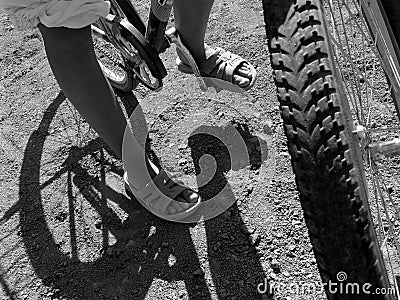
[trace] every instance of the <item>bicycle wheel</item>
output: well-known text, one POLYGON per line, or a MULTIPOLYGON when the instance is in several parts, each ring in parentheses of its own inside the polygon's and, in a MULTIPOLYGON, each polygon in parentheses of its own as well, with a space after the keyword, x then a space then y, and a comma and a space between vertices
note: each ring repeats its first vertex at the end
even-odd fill
MULTIPOLYGON (((137 87, 138 83, 129 67, 126 59, 120 49, 116 47, 116 45, 112 39, 110 39, 109 33, 111 29, 110 24, 103 18, 101 18, 92 25, 92 35, 93 43, 97 59, 104 73, 113 87, 122 91, 130 91, 137 87)), ((111 5, 110 13, 120 17, 122 12, 112 0, 111 5)))
POLYGON ((167 74, 165 67, 156 50, 149 43, 139 30, 128 21, 125 17, 122 10, 115 1, 111 1, 111 14, 117 17, 109 16, 105 18, 100 18, 96 23, 92 25, 92 30, 96 54, 100 65, 113 86, 118 89, 125 91, 129 91, 136 88, 139 81, 148 88, 152 90, 159 90, 162 86, 162 80, 167 74))
POLYGON ((396 128, 400 128, 394 104, 390 100, 391 91, 397 93, 387 79, 393 70, 381 70, 379 52, 376 48, 376 38, 371 36, 363 14, 363 0, 304 0, 281 2, 283 1, 263 1, 267 31, 270 36, 269 48, 280 108, 299 195, 314 252, 327 297, 331 299, 394 299, 394 274, 399 270, 393 257, 398 257, 398 228, 392 227, 394 214, 399 211, 393 197, 397 192, 397 186, 387 190, 384 180, 390 176, 390 171, 398 172, 398 168, 394 161, 376 154, 387 146, 380 142, 396 135, 396 128), (394 170, 384 169, 388 163, 394 170), (386 128, 377 129, 379 124, 386 128))

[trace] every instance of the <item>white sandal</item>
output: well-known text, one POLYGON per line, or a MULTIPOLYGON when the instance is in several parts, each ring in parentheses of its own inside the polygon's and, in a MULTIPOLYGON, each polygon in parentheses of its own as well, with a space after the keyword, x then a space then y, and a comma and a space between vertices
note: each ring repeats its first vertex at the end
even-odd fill
POLYGON ((139 190, 129 182, 128 175, 125 171, 124 179, 128 196, 134 197, 150 212, 159 217, 170 221, 177 222, 186 218, 194 213, 199 207, 201 203, 201 199, 200 194, 196 203, 187 203, 190 204, 194 204, 185 211, 173 214, 167 213, 167 208, 172 201, 178 201, 174 199, 185 190, 192 190, 184 185, 181 181, 175 181, 171 179, 172 176, 164 170, 160 169, 160 172, 144 187, 139 190))
MULTIPOLYGON (((202 76, 205 77, 213 78, 222 80, 234 85, 233 80, 233 76, 235 75, 235 71, 244 63, 248 64, 250 72, 252 76, 250 82, 246 87, 240 88, 247 91, 253 87, 255 83, 256 79, 257 73, 254 67, 247 61, 243 58, 237 55, 223 49, 217 47, 211 55, 198 65, 198 68, 202 76), (216 70, 216 74, 211 76, 211 74, 216 70)), ((178 67, 178 70, 184 73, 193 74, 191 66, 184 63, 178 58, 176 59, 176 63, 178 67)), ((217 82, 217 81, 213 84, 218 86, 222 89, 226 89, 226 85, 222 83, 222 85, 217 82)))

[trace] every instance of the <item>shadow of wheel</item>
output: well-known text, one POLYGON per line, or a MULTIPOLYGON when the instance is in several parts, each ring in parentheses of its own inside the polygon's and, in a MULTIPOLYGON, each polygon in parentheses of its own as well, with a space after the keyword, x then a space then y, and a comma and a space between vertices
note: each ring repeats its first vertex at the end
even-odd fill
MULTIPOLYGON (((100 139, 79 116, 79 115, 61 92, 46 110, 39 126, 31 135, 25 150, 19 181, 20 221, 20 231, 30 260, 37 276, 41 278, 44 284, 53 288, 55 292, 68 297, 83 299, 88 297, 88 287, 95 282, 99 272, 109 272, 107 264, 98 249, 105 249, 109 243, 109 229, 106 224, 119 224, 122 220, 107 205, 107 200, 102 191, 105 190, 105 168, 118 176, 122 176, 122 167, 100 139)), ((108 191, 115 199, 123 201, 124 195, 113 191, 108 191)))

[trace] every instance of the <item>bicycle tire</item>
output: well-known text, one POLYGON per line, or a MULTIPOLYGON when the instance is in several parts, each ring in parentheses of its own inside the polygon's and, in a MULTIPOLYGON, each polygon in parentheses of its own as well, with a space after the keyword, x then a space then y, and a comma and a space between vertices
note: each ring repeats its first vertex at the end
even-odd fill
POLYGON ((395 1, 385 0, 381 0, 382 5, 384 9, 390 25, 394 39, 397 41, 397 46, 396 53, 397 51, 398 60, 400 57, 400 49, 399 51, 400 43, 400 9, 399 5, 395 1))
MULTIPOLYGON (((338 275, 341 271, 346 273, 348 282, 371 285, 376 288, 390 286, 369 209, 365 176, 360 161, 361 155, 356 135, 352 133, 353 125, 341 78, 337 73, 323 7, 320 0, 292 0, 283 2, 279 0, 270 0, 263 3, 269 50, 285 133, 300 200, 314 253, 323 283, 340 283, 338 275)), ((325 286, 325 291, 329 300, 338 299, 392 299, 391 295, 345 294, 334 293, 325 286)))

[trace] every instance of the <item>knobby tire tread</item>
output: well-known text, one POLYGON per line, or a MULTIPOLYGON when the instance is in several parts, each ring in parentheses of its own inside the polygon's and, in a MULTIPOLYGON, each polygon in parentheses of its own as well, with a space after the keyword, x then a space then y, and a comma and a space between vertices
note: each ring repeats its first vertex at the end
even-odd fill
MULTIPOLYGON (((339 282, 336 275, 340 272, 346 272, 349 282, 362 284, 369 283, 374 287, 387 286, 387 276, 382 261, 369 212, 360 190, 360 177, 354 162, 354 156, 350 150, 351 144, 349 134, 345 127, 343 112, 341 85, 339 77, 335 75, 333 58, 331 53, 328 36, 324 21, 324 14, 319 0, 289 0, 285 1, 270 0, 263 1, 271 62, 278 94, 278 98, 293 169, 303 211, 320 274, 323 282, 339 282), (274 9, 272 5, 279 5, 281 12, 274 9)), ((348 294, 330 293, 326 290, 329 299, 389 299, 382 295, 348 294)))

